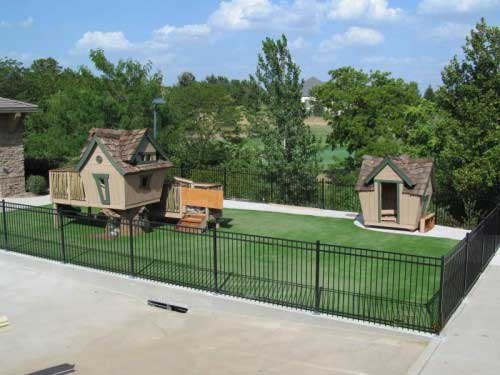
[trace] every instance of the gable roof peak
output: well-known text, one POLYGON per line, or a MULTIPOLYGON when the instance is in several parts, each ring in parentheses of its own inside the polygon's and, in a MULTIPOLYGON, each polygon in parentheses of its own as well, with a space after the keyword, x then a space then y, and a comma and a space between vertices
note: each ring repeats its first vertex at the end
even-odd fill
POLYGON ((102 128, 93 128, 90 129, 86 144, 83 150, 78 164, 76 169, 81 170, 95 147, 99 146, 110 160, 117 170, 122 174, 138 172, 144 170, 150 170, 171 167, 172 163, 168 160, 154 140, 148 134, 148 128, 130 130, 102 128), (135 165, 135 157, 140 147, 145 142, 150 142, 163 159, 147 164, 135 165))
POLYGON ((369 155, 364 155, 362 164, 356 187, 357 191, 374 191, 374 178, 388 165, 392 168, 405 183, 403 193, 415 195, 423 195, 428 182, 432 177, 434 162, 434 158, 412 158, 408 155, 402 155, 395 157, 376 157, 369 155))

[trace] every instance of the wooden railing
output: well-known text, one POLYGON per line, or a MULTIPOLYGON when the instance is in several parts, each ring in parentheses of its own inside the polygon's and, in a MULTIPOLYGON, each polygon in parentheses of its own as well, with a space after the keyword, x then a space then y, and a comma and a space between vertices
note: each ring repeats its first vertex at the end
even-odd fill
POLYGON ((176 185, 172 185, 169 189, 166 201, 166 212, 179 213, 180 211, 180 193, 181 187, 176 185))
POLYGON ((56 200, 81 201, 85 201, 86 197, 83 184, 78 172, 70 170, 59 169, 49 171, 50 191, 51 197, 56 200))

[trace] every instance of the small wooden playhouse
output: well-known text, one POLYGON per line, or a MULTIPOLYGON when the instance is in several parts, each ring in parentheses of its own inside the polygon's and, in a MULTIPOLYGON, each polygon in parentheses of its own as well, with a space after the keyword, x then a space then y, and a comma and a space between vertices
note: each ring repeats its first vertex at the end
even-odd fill
POLYGON ((431 229, 435 223, 435 215, 429 212, 429 205, 433 192, 433 159, 429 158, 413 159, 406 155, 401 156, 383 158, 370 156, 364 156, 360 172, 356 186, 361 204, 364 222, 365 226, 372 226, 396 229, 414 230, 419 229, 423 232, 431 229))

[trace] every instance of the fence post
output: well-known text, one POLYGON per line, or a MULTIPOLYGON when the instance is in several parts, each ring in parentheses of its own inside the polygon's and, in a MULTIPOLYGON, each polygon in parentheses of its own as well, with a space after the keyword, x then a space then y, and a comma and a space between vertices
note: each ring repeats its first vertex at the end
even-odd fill
POLYGON ((225 199, 227 196, 227 168, 228 167, 224 166, 223 175, 223 195, 225 199))
POLYGON ((63 263, 66 263, 66 251, 65 244, 64 225, 64 216, 60 210, 57 210, 58 220, 59 221, 60 235, 61 246, 62 258, 63 263))
POLYGON ((469 242, 469 233, 467 233, 466 236, 465 256, 464 273, 464 280, 463 293, 463 297, 465 297, 467 289, 467 278, 468 270, 469 242))
POLYGON ((273 202, 276 203, 275 195, 275 191, 274 174, 273 172, 270 176, 271 180, 271 193, 269 202, 273 202))
POLYGON ((318 239, 316 242, 316 258, 315 271, 316 269, 315 276, 315 312, 319 314, 320 306, 320 282, 320 242, 318 239))
POLYGON ((6 208, 5 203, 6 203, 4 199, 2 199, 2 212, 3 222, 4 240, 5 250, 9 249, 8 248, 8 242, 7 225, 6 212, 6 208))
POLYGON ((217 248, 217 229, 215 226, 213 229, 213 254, 214 284, 214 289, 217 294, 219 290, 218 287, 218 269, 217 248))
POLYGON ((481 237, 481 248, 482 246, 481 253, 481 271, 484 271, 485 266, 484 261, 484 256, 486 240, 486 237, 483 232, 483 234, 481 237))
POLYGON ((129 239, 130 259, 130 273, 132 277, 135 277, 135 269, 134 258, 133 229, 133 218, 129 218, 129 239))
POLYGON ((322 186, 321 184, 322 188, 321 187, 322 194, 322 208, 325 209, 325 180, 323 176, 322 181, 322 186))
POLYGON ((445 255, 441 256, 440 285, 440 291, 439 312, 439 329, 440 331, 443 327, 445 318, 443 309, 444 303, 444 287, 445 265, 445 255))

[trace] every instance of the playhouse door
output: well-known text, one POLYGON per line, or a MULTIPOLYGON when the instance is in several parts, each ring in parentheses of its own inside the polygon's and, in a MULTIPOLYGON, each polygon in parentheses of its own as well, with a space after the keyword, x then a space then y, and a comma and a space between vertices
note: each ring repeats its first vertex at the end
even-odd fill
POLYGON ((386 221, 396 221, 398 215, 397 192, 397 183, 382 183, 381 186, 382 190, 381 195, 381 220, 386 221))

